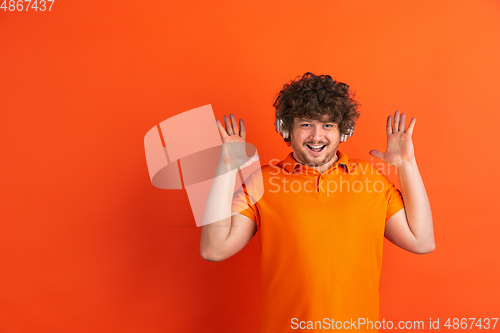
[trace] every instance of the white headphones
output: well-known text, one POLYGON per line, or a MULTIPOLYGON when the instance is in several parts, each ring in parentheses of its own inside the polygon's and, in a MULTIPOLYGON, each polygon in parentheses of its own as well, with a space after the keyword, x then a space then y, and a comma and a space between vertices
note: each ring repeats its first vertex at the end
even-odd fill
MULTIPOLYGON (((284 130, 283 129, 283 121, 280 119, 276 119, 275 125, 276 129, 277 132, 285 139, 286 139, 290 136, 289 135, 288 131, 284 130)), ((347 141, 348 138, 352 136, 354 131, 354 127, 348 129, 348 134, 341 134, 340 137, 340 142, 344 142, 347 141)))
POLYGON ((276 131, 285 139, 286 139, 290 136, 289 135, 288 131, 284 130, 283 129, 283 122, 282 120, 277 118, 275 123, 276 127, 276 131))

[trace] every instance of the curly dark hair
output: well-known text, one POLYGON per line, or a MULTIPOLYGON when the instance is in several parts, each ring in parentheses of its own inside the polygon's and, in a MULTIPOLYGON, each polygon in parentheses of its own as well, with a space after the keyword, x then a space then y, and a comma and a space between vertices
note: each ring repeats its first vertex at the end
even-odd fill
MULTIPOLYGON (((341 134, 348 134, 350 128, 354 127, 354 125, 359 116, 358 104, 353 98, 355 94, 349 88, 347 84, 333 80, 330 75, 316 75, 310 72, 306 72, 298 81, 297 78, 289 84, 285 84, 283 88, 279 93, 273 105, 276 109, 275 118, 283 121, 282 130, 291 132, 294 118, 304 118, 314 120, 320 120, 325 115, 329 115, 329 122, 333 122, 337 124, 341 134)), ((290 137, 283 140, 290 146, 290 137)))

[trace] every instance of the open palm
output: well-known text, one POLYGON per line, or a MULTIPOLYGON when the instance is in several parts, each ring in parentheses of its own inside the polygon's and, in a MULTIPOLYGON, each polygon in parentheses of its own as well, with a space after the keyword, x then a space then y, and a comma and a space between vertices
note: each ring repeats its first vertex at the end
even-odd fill
POLYGON ((370 153, 373 156, 378 158, 387 163, 399 166, 405 162, 413 162, 415 161, 413 144, 412 139, 413 130, 416 122, 416 117, 412 118, 408 127, 406 129, 405 120, 405 113, 400 114, 397 110, 394 115, 394 123, 391 115, 387 120, 387 148, 385 154, 377 150, 371 150, 370 153))
POLYGON ((225 115, 224 118, 226 129, 217 118, 216 122, 223 142, 221 149, 220 161, 219 163, 229 167, 230 170, 237 169, 242 169, 259 159, 259 156, 256 154, 250 157, 247 156, 246 151, 246 129, 243 120, 240 119, 239 125, 234 115, 230 113, 230 118, 225 115))

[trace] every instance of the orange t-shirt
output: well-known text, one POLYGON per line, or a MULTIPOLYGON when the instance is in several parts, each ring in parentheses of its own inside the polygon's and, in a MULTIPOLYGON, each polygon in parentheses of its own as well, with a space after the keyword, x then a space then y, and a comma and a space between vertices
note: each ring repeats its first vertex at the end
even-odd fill
POLYGON ((338 161, 322 174, 296 161, 291 153, 282 161, 275 165, 271 164, 262 167, 263 195, 256 203, 251 201, 255 196, 256 173, 251 174, 246 181, 244 189, 240 188, 233 197, 232 210, 248 217, 256 223, 259 231, 261 254, 261 273, 263 293, 259 332, 293 332, 299 329, 308 328, 315 332, 330 331, 333 327, 340 328, 338 321, 345 322, 343 328, 362 317, 368 324, 362 326, 356 321, 357 331, 364 331, 371 320, 375 326, 379 312, 379 284, 385 223, 389 218, 404 207, 400 191, 381 173, 366 161, 349 159, 342 151, 337 151, 338 161))

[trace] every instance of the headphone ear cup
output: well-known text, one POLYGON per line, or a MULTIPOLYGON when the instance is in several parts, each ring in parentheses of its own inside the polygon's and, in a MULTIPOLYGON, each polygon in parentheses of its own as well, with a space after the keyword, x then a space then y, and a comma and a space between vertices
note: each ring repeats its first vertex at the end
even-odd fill
POLYGON ((350 128, 349 130, 348 128, 348 134, 341 134, 340 137, 340 142, 346 142, 348 138, 352 136, 354 131, 354 128, 350 128))
POLYGON ((288 132, 283 130, 283 121, 280 119, 276 119, 275 125, 276 129, 276 130, 284 139, 288 138, 288 132))

